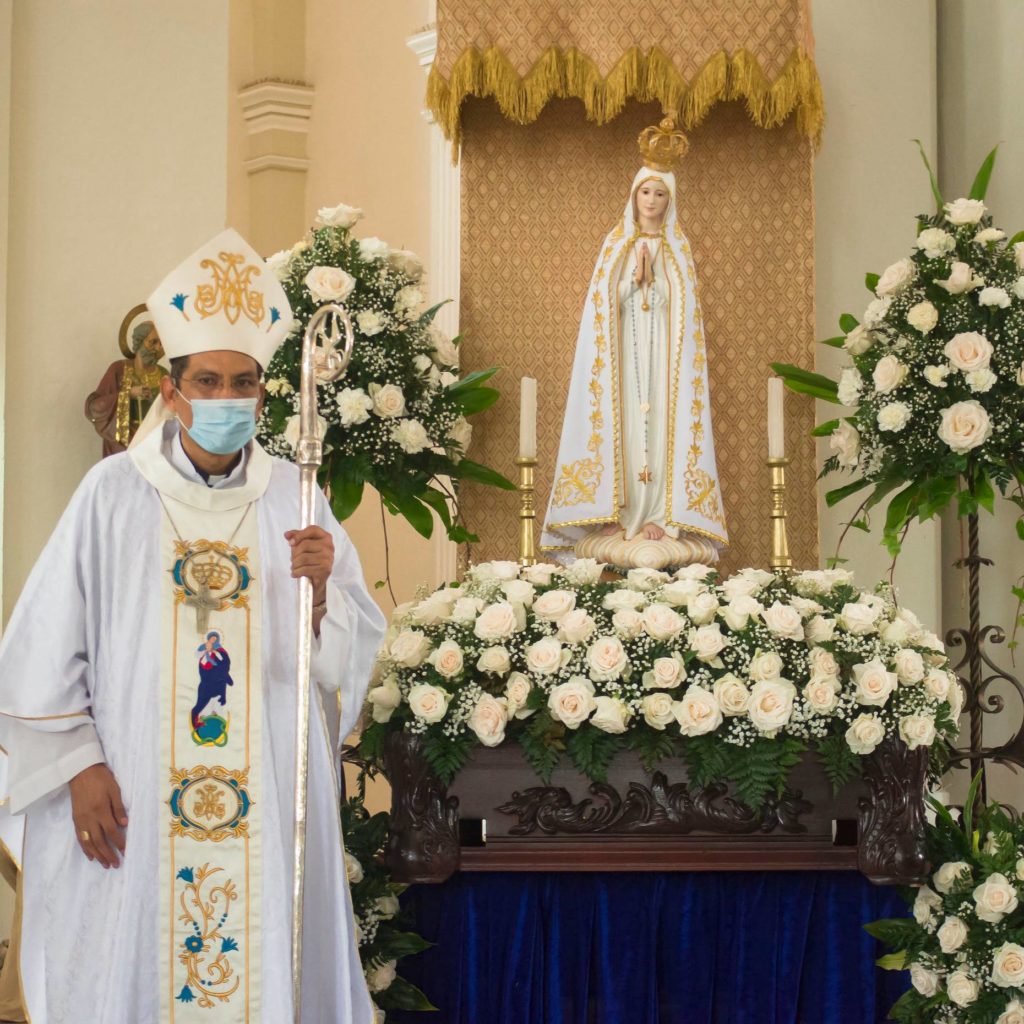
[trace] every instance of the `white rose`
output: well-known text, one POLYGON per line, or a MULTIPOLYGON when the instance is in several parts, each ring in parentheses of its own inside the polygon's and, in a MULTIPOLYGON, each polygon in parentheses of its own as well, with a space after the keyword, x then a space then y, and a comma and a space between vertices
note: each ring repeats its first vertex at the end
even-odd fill
POLYGON ((957 678, 951 673, 949 677, 948 694, 947 699, 950 706, 950 716, 954 724, 958 722, 962 712, 965 699, 964 689, 957 678))
POLYGON ((1024 271, 1024 242, 1016 242, 1013 246, 1013 250, 1016 263, 1018 269, 1024 271))
POLYGON ((966 372, 989 367, 994 350, 992 345, 983 334, 974 331, 957 333, 946 344, 943 350, 944 354, 953 366, 961 371, 966 372))
POLYGON ((401 632, 391 644, 389 651, 390 658, 399 665, 408 668, 418 667, 426 657, 431 648, 430 640, 421 631, 405 629, 401 632))
POLYGON ((915 265, 911 259, 903 258, 885 269, 879 279, 876 289, 876 295, 881 296, 896 294, 904 290, 914 279, 916 275, 915 265))
POLYGON ((942 864, 935 872, 933 876, 934 887, 937 892, 945 895, 949 893, 959 882, 965 878, 969 880, 971 873, 971 866, 965 861, 950 861, 942 864))
POLYGON ((647 725, 655 729, 663 731, 667 725, 672 722, 674 715, 674 705, 673 698, 668 693, 658 692, 645 695, 641 702, 641 712, 647 725))
POLYGON ((946 919, 937 931, 937 936, 942 952, 948 955, 959 949, 967 939, 968 933, 967 925, 958 917, 952 916, 946 919))
POLYGON ((938 324, 938 310, 930 301, 922 301, 911 307, 907 312, 907 321, 909 325, 923 334, 927 334, 938 324))
POLYGON ((969 372, 965 376, 966 381, 972 392, 977 393, 984 393, 989 391, 993 387, 997 380, 997 375, 990 369, 982 369, 969 372))
POLYGON ((453 446, 458 449, 460 453, 465 453, 468 449, 472 435, 472 426, 464 416, 460 416, 454 423, 449 430, 449 437, 453 446))
POLYGON ((404 394, 401 388, 396 385, 390 384, 381 385, 376 383, 369 383, 368 388, 369 394, 373 401, 373 411, 382 418, 392 418, 403 416, 406 411, 406 403, 404 394))
POLYGON ((525 710, 525 706, 532 688, 532 684, 528 677, 522 673, 512 672, 506 683, 505 693, 508 713, 510 717, 521 719, 528 717, 533 714, 533 710, 525 710))
POLYGON ((353 854, 346 850, 344 853, 344 857, 347 880, 351 884, 356 884, 362 881, 364 877, 364 871, 360 862, 353 854))
POLYGON ((829 678, 811 679, 803 688, 803 695, 811 710, 817 714, 829 714, 838 706, 839 698, 839 684, 837 680, 829 678))
POLYGON ((945 701, 948 697, 950 685, 947 673, 935 668, 929 668, 924 677, 924 688, 931 698, 938 701, 945 701))
POLYGON ((796 688, 791 682, 782 679, 757 681, 751 689, 748 716, 753 724, 759 731, 772 735, 790 720, 797 693, 796 688))
POLYGON ((380 333, 384 329, 385 321, 382 314, 373 310, 365 310, 358 313, 356 317, 356 325, 360 334, 367 338, 372 337, 380 333))
POLYGON ((381 964, 375 964, 366 974, 367 989, 372 993, 381 992, 390 987, 397 975, 395 959, 381 964))
POLYGON ((900 402, 887 403, 880 409, 877 418, 878 427, 882 431, 899 432, 909 423, 911 416, 910 408, 906 403, 900 402))
POLYGON ((580 676, 573 676, 566 682, 553 687, 549 695, 548 706, 552 716, 571 729, 575 729, 587 719, 597 706, 594 695, 594 685, 590 680, 580 676))
POLYGON ((845 367, 842 372, 837 388, 837 396, 840 403, 846 406, 857 406, 863 384, 863 380, 859 372, 853 367, 845 367))
POLYGON ((728 602, 740 596, 752 596, 760 592, 766 586, 775 580, 775 575, 764 570, 750 569, 745 569, 726 580, 721 587, 722 592, 728 602))
POLYGON ((874 299, 870 302, 863 315, 862 319, 863 325, 866 329, 871 330, 881 325, 884 321, 887 315, 893 299, 889 296, 874 299))
POLYGON ((774 680, 781 677, 783 666, 782 658, 776 652, 757 652, 749 663, 748 672, 749 678, 754 681, 774 680))
POLYGON ((839 625, 848 632, 857 635, 868 635, 876 631, 880 613, 879 609, 863 602, 845 603, 838 618, 839 625))
POLYGON ((438 722, 445 716, 451 697, 447 691, 429 684, 417 684, 410 689, 408 696, 408 703, 414 715, 429 724, 438 722))
POLYGON ((400 904, 396 896, 392 895, 386 895, 377 898, 375 902, 375 908, 377 913, 381 918, 386 920, 394 918, 400 912, 400 904))
POLYGON ((656 603, 647 607, 642 614, 644 629, 651 638, 658 641, 666 641, 678 635, 685 625, 685 620, 672 608, 664 604, 656 603))
POLYGON ((836 626, 836 620, 832 618, 816 615, 805 625, 805 638, 808 643, 819 644, 827 642, 833 638, 836 626))
POLYGON ((923 626, 919 618, 910 610, 906 608, 900 608, 897 612, 894 622, 901 622, 906 628, 905 639, 916 644, 924 632, 923 626))
POLYGON ((963 970, 957 970, 952 973, 947 980, 947 993, 952 1002, 962 1007, 966 1007, 976 1001, 979 991, 979 982, 973 979, 963 970))
POLYGON ((560 619, 558 625, 558 637, 570 644, 582 643, 590 639, 597 627, 594 619, 583 609, 578 608, 569 612, 560 619))
POLYGON ((379 238, 375 237, 368 237, 359 241, 358 246, 361 258, 365 260, 374 260, 386 257, 390 251, 388 244, 379 238))
POLYGON ((536 586, 549 586, 554 573, 558 571, 560 567, 553 563, 536 563, 533 565, 521 568, 521 576, 528 581, 536 586))
POLYGON ((316 266, 309 271, 304 279, 304 283, 309 290, 315 302, 322 303, 341 301, 348 297, 355 285, 355 281, 353 277, 340 268, 327 266, 316 266))
POLYGON ((996 1019, 996 1024, 1024 1024, 1024 1006, 1019 999, 1015 998, 1006 1005, 1005 1011, 996 1019))
POLYGON ((1016 383, 1020 386, 1024 387, 1024 361, 1022 361, 1021 365, 1018 369, 1016 376, 1016 383))
POLYGON ((771 633, 782 638, 801 641, 804 639, 804 631, 802 619, 798 611, 792 607, 776 601, 763 612, 763 620, 771 633))
POLYGON ((1005 289, 998 287, 984 287, 978 297, 979 305, 989 307, 1007 308, 1011 305, 1011 300, 1005 289))
POLYGON ((1017 908, 1018 902, 1016 892, 1002 873, 994 873, 973 891, 977 915, 981 920, 991 923, 999 923, 1005 915, 1012 913, 1017 908))
POLYGON ((519 575, 519 563, 509 560, 494 560, 482 563, 474 567, 474 573, 477 579, 490 581, 495 580, 503 582, 515 580, 519 575))
POLYGON ((866 755, 871 753, 883 739, 885 735, 885 729, 881 720, 875 715, 865 713, 860 715, 852 722, 845 735, 848 746, 854 754, 866 755))
POLYGON ((942 900, 935 892, 926 885, 921 885, 918 889, 913 908, 913 915, 916 922, 923 927, 935 923, 935 913, 942 910, 942 900))
POLYGON ((602 607, 611 611, 626 608, 636 609, 642 606, 646 601, 645 594, 629 588, 620 588, 607 593, 602 602, 602 607))
POLYGON ((435 650, 429 655, 428 660, 439 674, 447 678, 451 678, 458 675, 462 672, 464 664, 464 658, 462 650, 457 642, 450 640, 446 640, 441 642, 435 650))
POLYGON ((880 659, 876 658, 868 662, 854 665, 852 670, 856 687, 855 696, 858 703, 871 706, 884 706, 897 684, 897 677, 895 673, 888 670, 880 659))
POLYGON ((562 666, 564 648, 556 637, 549 636, 536 641, 525 649, 526 668, 531 672, 540 675, 554 675, 562 666))
POLYGON ((854 356, 863 354, 869 350, 874 343, 874 336, 863 324, 859 324, 847 334, 843 344, 844 349, 854 356))
POLYGON ((631 713, 628 707, 622 700, 607 696, 600 696, 595 699, 596 708, 589 722, 594 726, 609 734, 620 734, 626 731, 631 713))
POLYGON ((1017 299, 1024 300, 1024 276, 1016 278, 1013 287, 1013 292, 1017 299))
POLYGON ((913 987, 923 996, 930 997, 936 994, 938 990, 940 979, 938 974, 918 963, 910 965, 910 974, 913 987))
POLYGON ((986 205, 980 200, 959 198, 951 202, 947 202, 944 207, 947 221, 957 226, 978 223, 986 213, 986 205))
POLYGON ((715 595, 708 590, 694 595, 688 601, 686 607, 688 616, 696 626, 707 625, 715 619, 720 607, 719 603, 715 595))
POLYGON ((955 239, 951 234, 940 228, 926 228, 918 234, 915 244, 918 249, 923 251, 926 257, 930 259, 936 259, 953 251, 957 245, 955 239))
POLYGON ((292 256, 291 250, 281 250, 268 257, 265 261, 267 266, 278 279, 282 281, 289 275, 292 256))
POLYGON ((955 260, 952 264, 949 278, 935 282, 951 294, 963 294, 977 287, 982 283, 980 279, 975 277, 970 264, 955 260))
POLYGON ((688 643, 691 650, 693 650, 698 660, 707 663, 714 662, 723 649, 729 645, 728 638, 722 635, 719 622, 701 626, 689 632, 688 643))
POLYGON ((487 606, 480 614, 474 625, 474 633, 479 639, 490 642, 508 639, 525 625, 525 616, 521 606, 518 611, 509 602, 497 602, 487 606))
POLYGON ((324 207, 317 210, 316 221, 319 225, 346 228, 351 228, 363 215, 363 210, 343 204, 339 204, 334 207, 324 207))
POLYGON ((455 623, 468 624, 475 622, 477 616, 484 606, 484 602, 481 598, 469 597, 462 597, 455 601, 449 616, 455 623))
POLYGON ((381 684, 370 689, 366 697, 372 708, 372 717, 375 722, 385 723, 391 720, 394 710, 401 704, 401 692, 394 678, 388 677, 381 684))
POLYGON ((692 685, 673 709, 674 716, 679 724, 682 735, 689 736, 704 735, 713 731, 721 724, 723 719, 722 712, 714 695, 700 686, 692 685))
POLYGON ((587 650, 586 659, 591 678, 597 681, 611 681, 619 678, 628 665, 628 658, 620 640, 613 636, 603 636, 594 641, 587 650))
POLYGON ((947 388, 946 379, 951 371, 951 366, 944 364, 942 365, 932 365, 926 366, 923 372, 926 381, 934 387, 941 388, 947 388))
POLYGON ((979 244, 987 244, 999 241, 1006 238, 1005 232, 1000 229, 993 227, 987 227, 976 233, 973 239, 974 243, 979 244))
POLYGON ((1016 864, 1015 871, 1017 880, 1024 881, 1024 858, 1019 858, 1016 864))
POLYGON ((546 592, 537 597, 533 604, 533 614, 539 621, 557 622, 564 616, 575 608, 576 600, 576 594, 570 591, 555 589, 546 592))
POLYGON ((417 419, 402 419, 391 426, 391 434, 393 439, 403 451, 409 454, 417 454, 431 446, 431 441, 423 425, 417 419))
POLYGON ((660 599, 674 606, 681 606, 686 604, 695 596, 706 591, 706 585, 696 580, 674 580, 662 588, 659 595, 660 599))
POLYGON ((934 717, 926 715, 911 715, 901 718, 899 726, 899 733, 909 749, 915 749, 921 746, 931 746, 936 737, 934 717))
MULTIPOLYGON (((295 450, 298 446, 301 432, 300 417, 297 413, 287 421, 283 432, 283 436, 286 442, 295 450)), ((317 435, 319 439, 323 439, 327 429, 327 422, 325 418, 318 414, 317 419, 317 435)))
POLYGON ((723 714, 730 717, 742 715, 749 709, 750 692, 742 680, 732 673, 728 673, 715 680, 713 687, 714 696, 723 714))
POLYGON ((860 434, 851 423, 843 418, 835 431, 830 435, 829 444, 830 451, 836 454, 840 466, 855 467, 858 463, 860 448, 860 434))
POLYGON ((458 368, 460 360, 460 355, 457 343, 441 332, 436 326, 432 326, 429 333, 432 344, 432 358, 438 366, 458 368))
POLYGON ((941 411, 941 423, 938 429, 938 437, 958 454, 964 454, 982 445, 990 437, 992 430, 992 423, 986 410, 975 399, 956 403, 941 411))
POLYGON ((349 426, 365 422, 369 417, 369 411, 372 407, 372 400, 361 388, 346 388, 337 394, 336 401, 340 415, 340 421, 343 426, 349 426))
POLYGON ((511 662, 509 650, 503 646, 492 646, 482 650, 476 662, 476 667, 478 671, 489 674, 503 675, 509 672, 511 662))
POLYGON ((643 686, 648 689, 669 689, 677 687, 687 676, 682 658, 676 654, 670 657, 660 657, 653 660, 652 667, 643 674, 643 686))
POLYGON ((674 575, 677 580, 704 580, 715 571, 714 567, 701 563, 696 562, 681 567, 677 570, 674 575))
POLYGON ((417 288, 411 285, 402 288, 396 295, 395 304, 395 310, 403 315, 409 316, 417 309, 421 306, 424 300, 423 293, 417 288))
POLYGON ((876 365, 872 377, 876 390, 880 393, 889 393, 903 383, 909 372, 908 367, 895 356, 890 354, 881 358, 876 365))
POLYGON ((810 677, 812 681, 826 680, 837 684, 839 683, 840 666, 833 653, 824 648, 818 647, 811 650, 808 656, 808 661, 810 672, 810 677))
POLYGON ((523 605, 525 607, 530 607, 534 601, 535 589, 532 584, 524 580, 514 579, 503 583, 501 589, 510 603, 523 605))
POLYGON ((643 618, 639 612, 630 608, 621 608, 612 615, 612 626, 617 635, 627 638, 636 638, 643 630, 643 618))
POLYGON ((635 590, 647 592, 670 581, 671 577, 665 572, 648 568, 641 567, 628 570, 627 577, 627 585, 635 590))
POLYGON ((751 618, 757 618, 763 611, 763 605, 754 598, 749 596, 740 595, 728 603, 720 612, 721 616, 729 628, 735 631, 739 631, 747 627, 751 618))
POLYGON ((422 261, 414 252, 407 250, 391 250, 388 256, 388 262, 396 271, 412 281, 419 281, 423 274, 424 268, 422 261))
POLYGON ((894 666, 900 681, 906 684, 914 684, 922 681, 925 674, 924 660, 918 652, 908 648, 903 648, 897 652, 894 658, 894 666))
POLYGON ((469 727, 484 746, 493 747, 503 742, 508 719, 508 711, 505 701, 485 693, 478 700, 467 721, 469 727))

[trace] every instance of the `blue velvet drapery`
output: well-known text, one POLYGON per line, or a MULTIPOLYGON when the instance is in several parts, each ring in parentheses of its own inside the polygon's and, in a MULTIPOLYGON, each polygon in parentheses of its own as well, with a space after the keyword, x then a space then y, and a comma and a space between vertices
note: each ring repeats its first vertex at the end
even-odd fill
POLYGON ((905 915, 907 907, 894 889, 875 887, 857 872, 712 873, 462 873, 440 886, 414 886, 402 897, 418 932, 438 945, 401 963, 401 974, 420 986, 440 1009, 440 1014, 388 1014, 405 1024, 797 1024, 876 1024, 907 985, 906 974, 879 970, 873 962, 881 951, 861 926, 880 917, 905 915))

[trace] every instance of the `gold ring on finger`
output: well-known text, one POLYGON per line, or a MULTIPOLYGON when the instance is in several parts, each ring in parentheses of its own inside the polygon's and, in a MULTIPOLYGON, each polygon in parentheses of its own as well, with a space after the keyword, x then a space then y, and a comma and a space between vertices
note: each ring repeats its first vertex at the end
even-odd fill
POLYGON ((79 834, 80 839, 84 842, 91 842, 91 836, 89 831, 82 829, 79 834))

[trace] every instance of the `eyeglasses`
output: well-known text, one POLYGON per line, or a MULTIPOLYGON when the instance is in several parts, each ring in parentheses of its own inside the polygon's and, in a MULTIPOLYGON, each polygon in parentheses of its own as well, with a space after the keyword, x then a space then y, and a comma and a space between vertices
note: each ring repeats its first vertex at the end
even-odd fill
POLYGON ((250 374, 241 375, 233 378, 228 382, 221 376, 211 373, 202 373, 196 376, 181 378, 182 382, 190 383, 200 395, 211 397, 225 390, 236 396, 244 398, 254 397, 258 395, 260 382, 257 376, 250 374))

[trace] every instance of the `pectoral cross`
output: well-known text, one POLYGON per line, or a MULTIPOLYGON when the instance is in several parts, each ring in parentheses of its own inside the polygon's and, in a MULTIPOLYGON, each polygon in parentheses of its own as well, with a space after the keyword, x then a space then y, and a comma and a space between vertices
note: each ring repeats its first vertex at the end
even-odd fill
POLYGON ((187 606, 195 608, 196 614, 196 632, 202 635, 207 632, 209 624, 209 617, 211 612, 220 608, 220 599, 212 597, 208 583, 204 581, 199 583, 197 593, 185 597, 184 602, 187 606))
POLYGON ((646 465, 645 465, 638 476, 638 480, 645 485, 653 480, 653 476, 646 465))

